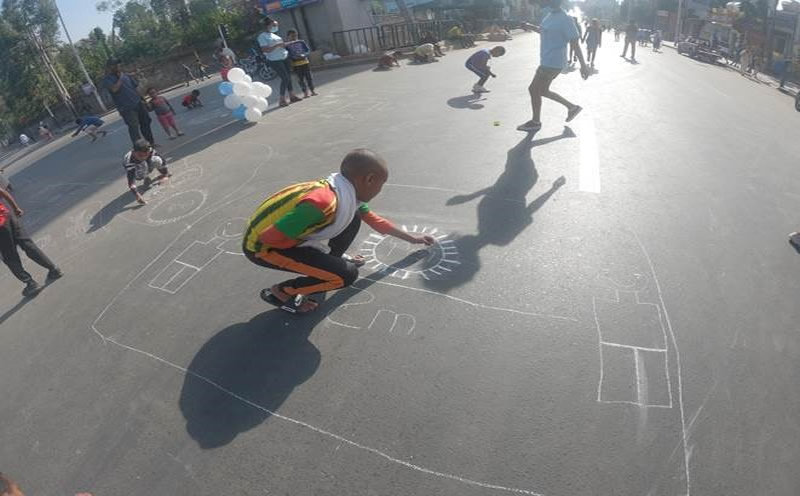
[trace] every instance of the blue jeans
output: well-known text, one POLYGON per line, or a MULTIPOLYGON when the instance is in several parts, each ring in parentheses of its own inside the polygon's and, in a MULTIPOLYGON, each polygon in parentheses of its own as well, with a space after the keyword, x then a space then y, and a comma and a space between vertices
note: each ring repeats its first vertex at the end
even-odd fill
POLYGON ((280 79, 280 96, 284 97, 287 92, 292 93, 293 89, 290 70, 291 70, 288 59, 284 59, 279 61, 268 60, 267 65, 275 71, 280 79))

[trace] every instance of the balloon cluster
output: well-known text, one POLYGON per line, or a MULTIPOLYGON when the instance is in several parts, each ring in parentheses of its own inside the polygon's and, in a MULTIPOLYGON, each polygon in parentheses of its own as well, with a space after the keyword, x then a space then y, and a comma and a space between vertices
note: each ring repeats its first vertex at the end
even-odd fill
POLYGON ((259 122, 269 106, 267 98, 272 94, 272 87, 261 82, 253 82, 250 76, 245 73, 241 68, 231 68, 227 75, 228 81, 221 82, 218 87, 220 94, 224 96, 224 106, 231 110, 233 117, 251 122, 259 122))

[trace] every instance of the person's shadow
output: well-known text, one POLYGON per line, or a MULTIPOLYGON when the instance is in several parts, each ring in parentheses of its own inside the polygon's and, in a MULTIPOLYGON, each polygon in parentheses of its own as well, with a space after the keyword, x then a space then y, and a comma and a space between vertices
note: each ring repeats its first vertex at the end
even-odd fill
MULTIPOLYGON (((117 215, 130 210, 134 210, 143 207, 136 202, 130 190, 125 190, 122 194, 104 206, 92 216, 87 233, 92 233, 106 226, 117 215)), ((144 191, 141 187, 139 191, 144 191)))
POLYGON ((480 269, 479 251, 488 245, 507 246, 533 222, 533 216, 566 181, 563 176, 558 178, 548 190, 528 204, 526 197, 538 181, 539 176, 530 152, 533 147, 576 136, 571 129, 565 125, 562 134, 547 138, 532 140, 532 134, 527 135, 522 141, 508 151, 505 169, 493 185, 469 194, 454 196, 445 203, 450 206, 461 204, 480 198, 477 208, 478 219, 477 234, 468 234, 455 237, 453 243, 458 250, 460 261, 459 268, 448 273, 448 277, 425 279, 425 284, 434 289, 444 291, 460 286, 471 280, 480 269))
POLYGON ((447 103, 450 107, 458 109, 465 109, 478 110, 484 108, 484 105, 478 102, 485 100, 482 95, 473 93, 473 94, 450 98, 447 103))
MULTIPOLYGON (((204 449, 212 449, 227 445, 240 434, 258 426, 278 410, 294 389, 311 377, 319 367, 322 358, 320 352, 308 339, 312 331, 331 312, 364 289, 387 276, 389 271, 358 280, 358 288, 344 288, 325 301, 320 301, 320 308, 307 314, 292 315, 273 307, 245 322, 236 323, 221 330, 202 346, 188 366, 179 401, 179 407, 186 421, 187 432, 204 449)), ((394 265, 401 268, 417 262, 426 252, 421 250, 411 254, 394 265)))

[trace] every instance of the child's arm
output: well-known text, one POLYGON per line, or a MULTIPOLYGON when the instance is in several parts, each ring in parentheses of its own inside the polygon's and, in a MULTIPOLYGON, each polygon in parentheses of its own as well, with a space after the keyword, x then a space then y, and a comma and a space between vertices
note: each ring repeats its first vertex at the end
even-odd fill
POLYGON ((429 235, 414 235, 407 232, 396 227, 389 221, 372 212, 367 207, 361 206, 360 213, 362 220, 376 231, 380 233, 398 238, 413 244, 422 244, 431 245, 435 243, 435 239, 429 235))
POLYGON ((0 197, 8 203, 12 208, 17 216, 22 216, 24 212, 19 206, 11 194, 1 187, 0 188, 0 197))
POLYGON ((127 179, 129 188, 138 203, 144 205, 146 202, 138 191, 135 180, 135 174, 133 170, 127 170, 127 179))
POLYGON ((80 125, 72 135, 72 137, 74 137, 78 135, 85 127, 88 127, 85 125, 80 125))

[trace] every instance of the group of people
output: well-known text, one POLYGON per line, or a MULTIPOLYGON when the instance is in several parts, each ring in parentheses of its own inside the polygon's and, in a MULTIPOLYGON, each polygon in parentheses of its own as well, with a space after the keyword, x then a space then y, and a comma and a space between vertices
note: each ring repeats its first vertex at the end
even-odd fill
POLYGON ((298 33, 294 30, 286 31, 287 41, 283 40, 278 34, 279 30, 279 22, 267 16, 263 22, 266 30, 259 34, 257 40, 259 48, 266 59, 267 65, 274 70, 280 80, 279 89, 279 106, 284 107, 302 100, 295 94, 291 73, 295 73, 304 98, 317 95, 315 88, 309 60, 310 48, 304 40, 298 39, 298 33))

